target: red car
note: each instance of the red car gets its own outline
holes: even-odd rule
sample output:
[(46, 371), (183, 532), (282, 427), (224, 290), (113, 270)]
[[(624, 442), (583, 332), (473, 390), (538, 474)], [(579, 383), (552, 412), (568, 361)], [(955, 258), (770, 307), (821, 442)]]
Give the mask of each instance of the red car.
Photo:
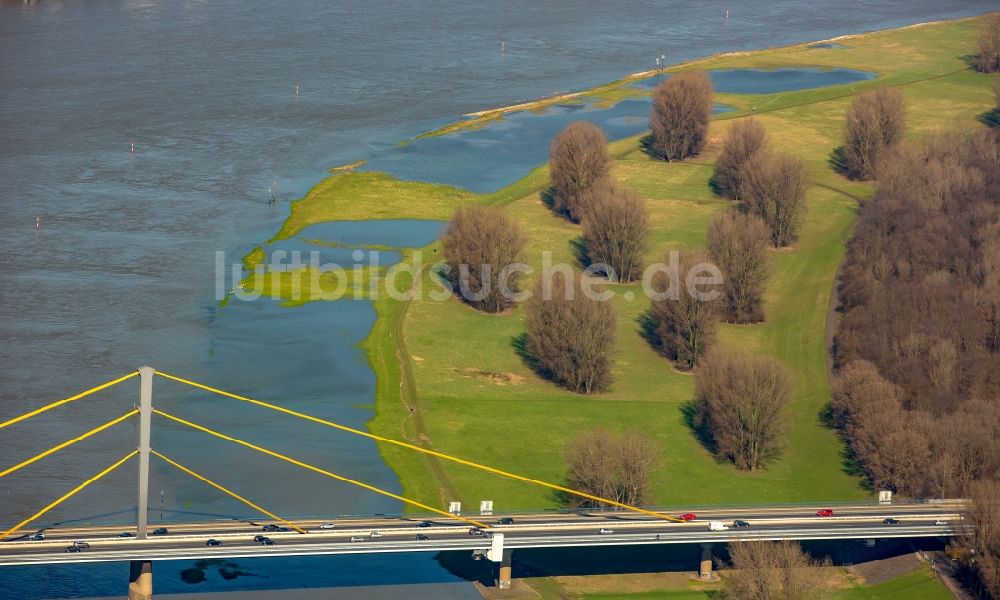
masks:
[(820, 517), (832, 517), (833, 515), (833, 510), (831, 509), (822, 509), (818, 511), (817, 510), (816, 515)]
[(687, 513), (680, 515), (678, 518), (686, 522), (687, 521), (691, 521), (696, 519), (696, 514), (692, 513)]

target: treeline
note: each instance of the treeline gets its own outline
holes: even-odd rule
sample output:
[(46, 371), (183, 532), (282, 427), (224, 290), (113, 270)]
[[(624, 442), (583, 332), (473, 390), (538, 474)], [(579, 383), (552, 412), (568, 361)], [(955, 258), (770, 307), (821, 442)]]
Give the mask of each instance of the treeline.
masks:
[[(849, 443), (854, 461), (875, 487), (914, 497), (964, 497), (974, 499), (970, 520), (976, 527), (966, 542), (977, 551), (972, 566), (985, 590), (1000, 598), (1000, 530), (993, 515), (1000, 500), (1000, 246), (1000, 129), (941, 133), (920, 141), (900, 142), (888, 117), (903, 114), (902, 101), (890, 92), (862, 94), (847, 116), (844, 157), (854, 161), (847, 171), (858, 177), (874, 177), (879, 182), (875, 195), (863, 207), (840, 274), (839, 293), (843, 317), (833, 347), (837, 372), (833, 383), (832, 418)], [(856, 145), (862, 152), (848, 150), (855, 140), (867, 140)]]

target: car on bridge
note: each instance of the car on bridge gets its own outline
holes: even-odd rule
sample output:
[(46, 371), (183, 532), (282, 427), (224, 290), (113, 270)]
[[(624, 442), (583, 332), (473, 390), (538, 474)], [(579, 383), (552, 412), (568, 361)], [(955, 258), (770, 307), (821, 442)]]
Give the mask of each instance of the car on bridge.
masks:
[(27, 536), (25, 539), (29, 541), (43, 541), (45, 538), (43, 532), (37, 532)]
[(280, 531), (280, 529), (277, 525), (271, 524), (267, 524), (262, 527), (263, 532), (276, 532)]
[(89, 543), (85, 541), (79, 540), (80, 541), (75, 541), (71, 544), (81, 549), (87, 549), (91, 548)]
[(934, 521), (934, 525), (937, 526), (945, 526), (949, 525), (949, 522), (945, 520), (941, 520), (939, 519)]
[(371, 539), (377, 539), (383, 537), (383, 535), (380, 531), (376, 530), (372, 530), (369, 535)]
[(212, 539), (208, 539), (205, 543), (206, 546), (220, 546), (224, 545), (220, 541), (213, 538)]
[(468, 530), (468, 534), (470, 535), (477, 536), (485, 536), (486, 532), (482, 529), (479, 527), (473, 527)]
[(502, 525), (506, 525), (513, 524), (515, 520), (511, 517), (501, 517), (497, 522), (498, 524)]
[(426, 535), (421, 533), (417, 533), (419, 534), (416, 534), (415, 539), (417, 541), (425, 541), (431, 539)]
[(69, 546), (65, 548), (65, 552), (70, 553), (78, 553), (82, 551), (81, 547), (74, 544)]
[(823, 517), (832, 517), (834, 513), (833, 509), (821, 509), (816, 512), (816, 516)]
[(678, 518), (681, 520), (686, 522), (695, 520), (697, 517), (697, 515), (693, 513), (687, 513), (680, 515)]
[(734, 528), (748, 528), (750, 527), (750, 523), (744, 520), (734, 520), (733, 525)]
[(897, 525), (901, 523), (901, 521), (895, 518), (887, 518), (883, 520), (883, 523), (887, 525)]
[(254, 542), (262, 542), (265, 538), (266, 540), (266, 536), (260, 535), (255, 535), (253, 539)]
[(351, 536), (350, 538), (350, 542), (362, 542), (366, 539), (360, 536)]
[(150, 533), (153, 535), (159, 536), (168, 534), (168, 529), (164, 527), (160, 527), (155, 529)]
[(265, 537), (260, 543), (265, 546), (270, 546), (275, 545), (275, 543), (271, 538)]
[(601, 528), (598, 533), (601, 535), (610, 535), (614, 533), (614, 530), (607, 528)]
[(434, 526), (433, 522), (424, 520), (416, 526), (423, 528), (430, 527)]
[(130, 532), (125, 532), (119, 533), (117, 537), (122, 538), (131, 538), (135, 536)]
[(319, 526), (319, 529), (327, 530), (336, 528), (334, 523), (324, 523)]

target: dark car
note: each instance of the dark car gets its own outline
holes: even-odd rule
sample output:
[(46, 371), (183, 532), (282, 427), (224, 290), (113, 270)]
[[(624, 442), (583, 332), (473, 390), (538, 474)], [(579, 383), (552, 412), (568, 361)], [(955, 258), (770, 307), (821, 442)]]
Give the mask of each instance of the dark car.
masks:
[(263, 526), (262, 530), (266, 532), (275, 532), (280, 531), (280, 528), (276, 525), (272, 524), (268, 524)]
[(477, 527), (473, 527), (468, 530), (468, 534), (470, 535), (477, 536), (484, 536), (487, 534), (481, 528)]
[(215, 539), (208, 539), (205, 543), (206, 546), (221, 546), (222, 544), (223, 543)]
[(424, 534), (418, 534), (415, 536), (415, 540), (419, 541), (423, 541), (430, 540), (428, 536)]
[(430, 521), (422, 521), (422, 522), (418, 524), (418, 527), (424, 528), (433, 526), (433, 523)]
[(900, 520), (893, 518), (887, 518), (883, 520), (883, 523), (887, 525), (896, 525), (900, 524)]
[(273, 531), (278, 532), (287, 532), (291, 530), (288, 527), (280, 526)]
[(498, 524), (505, 525), (513, 524), (514, 523), (514, 519), (510, 517), (503, 517), (497, 521)]
[(255, 535), (253, 539), (254, 542), (260, 542), (267, 538), (265, 537), (267, 536), (259, 535)]
[(266, 546), (275, 545), (275, 543), (271, 538), (267, 537), (263, 537), (263, 539), (259, 543)]
[(82, 551), (82, 548), (79, 546), (74, 544), (65, 548), (65, 552), (70, 553), (78, 553)]
[(127, 532), (122, 532), (116, 537), (123, 538), (131, 538), (135, 536), (131, 532)]
[(161, 527), (160, 527), (155, 529), (151, 532), (153, 536), (154, 535), (158, 536), (162, 535), (166, 535), (169, 533), (168, 532), (167, 528)]
[(746, 521), (742, 520), (734, 520), (733, 525), (734, 528), (748, 528), (750, 527), (750, 523)]

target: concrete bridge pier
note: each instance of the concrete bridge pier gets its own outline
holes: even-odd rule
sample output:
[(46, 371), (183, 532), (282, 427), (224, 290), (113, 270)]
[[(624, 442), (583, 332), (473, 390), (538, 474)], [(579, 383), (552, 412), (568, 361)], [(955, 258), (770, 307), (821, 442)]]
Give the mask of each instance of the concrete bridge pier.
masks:
[(498, 574), (497, 585), (498, 589), (510, 589), (512, 584), (512, 550), (506, 548), (503, 552)]
[(700, 543), (702, 549), (699, 573), (699, 577), (703, 580), (711, 580), (713, 577), (713, 572), (712, 563), (713, 559), (712, 552), (713, 543)]
[(128, 600), (152, 600), (153, 595), (152, 590), (152, 561), (146, 560), (134, 560), (130, 562), (130, 572), (128, 588)]

